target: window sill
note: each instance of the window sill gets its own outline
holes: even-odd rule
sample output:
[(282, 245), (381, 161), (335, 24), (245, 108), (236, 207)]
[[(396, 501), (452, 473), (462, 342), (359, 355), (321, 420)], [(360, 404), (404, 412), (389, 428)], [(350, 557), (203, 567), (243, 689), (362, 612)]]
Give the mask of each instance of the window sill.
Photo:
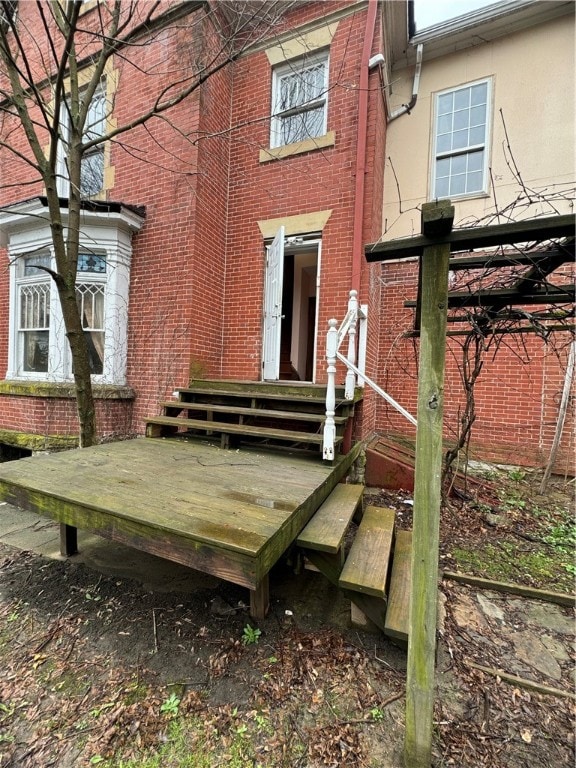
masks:
[(450, 199), (450, 201), (456, 202), (470, 200), (486, 198), (490, 197), (490, 193), (485, 190), (476, 192), (466, 193), (456, 195), (448, 196), (444, 198), (435, 197), (433, 196), (429, 198), (429, 202), (434, 202), (440, 199)]
[(328, 131), (325, 135), (286, 145), (274, 148), (268, 148), (260, 150), (259, 157), (259, 162), (263, 163), (305, 153), (324, 148), (330, 147), (335, 145), (335, 131)]
[[(68, 382), (26, 381), (5, 380), (0, 382), (0, 395), (10, 395), (28, 397), (74, 399), (76, 396), (75, 385)], [(136, 396), (130, 387), (122, 386), (95, 384), (93, 390), (95, 399), (122, 400), (131, 400)]]

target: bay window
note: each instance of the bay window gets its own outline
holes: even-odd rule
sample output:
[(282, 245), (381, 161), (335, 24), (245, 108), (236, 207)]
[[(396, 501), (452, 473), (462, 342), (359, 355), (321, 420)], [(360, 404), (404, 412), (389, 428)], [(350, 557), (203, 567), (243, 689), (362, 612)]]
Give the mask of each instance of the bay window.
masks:
[[(47, 208), (38, 199), (0, 211), (0, 233), (7, 245), (10, 268), (10, 324), (7, 380), (71, 381), (73, 376), (72, 361), (57, 291), (49, 270), (56, 271)], [(88, 346), (91, 370), (95, 383), (122, 385), (126, 384), (127, 327), (132, 235), (143, 225), (143, 213), (117, 203), (91, 203), (90, 210), (82, 210), (81, 242), (77, 265), (76, 298)]]

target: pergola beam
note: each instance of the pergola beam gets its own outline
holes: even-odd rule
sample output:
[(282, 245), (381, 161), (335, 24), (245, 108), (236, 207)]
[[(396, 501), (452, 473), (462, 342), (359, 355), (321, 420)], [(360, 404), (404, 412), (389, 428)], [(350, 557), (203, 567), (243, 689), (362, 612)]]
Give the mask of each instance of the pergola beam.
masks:
[[(574, 303), (576, 296), (576, 290), (573, 283), (556, 289), (546, 288), (534, 288), (523, 293), (514, 288), (489, 289), (473, 292), (449, 292), (448, 297), (448, 308), (479, 307), (490, 309), (496, 306), (513, 306), (537, 304), (559, 304)], [(416, 306), (417, 302), (413, 300), (404, 301), (404, 307), (411, 308)]]
[(451, 253), (529, 242), (542, 242), (552, 239), (573, 237), (576, 229), (576, 215), (569, 214), (533, 219), (517, 222), (479, 227), (456, 229), (442, 237), (423, 235), (366, 245), (365, 250), (365, 257), (368, 262), (373, 262), (402, 259), (421, 255), (424, 248), (447, 244)]

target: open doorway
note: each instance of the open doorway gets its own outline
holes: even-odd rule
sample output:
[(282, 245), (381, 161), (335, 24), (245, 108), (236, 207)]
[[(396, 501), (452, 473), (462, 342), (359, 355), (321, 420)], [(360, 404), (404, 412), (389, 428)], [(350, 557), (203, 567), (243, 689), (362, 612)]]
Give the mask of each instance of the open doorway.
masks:
[(317, 332), (318, 285), (320, 261), (320, 240), (316, 237), (297, 236), (284, 238), (277, 235), (274, 242), (268, 249), (265, 305), (263, 378), (267, 380), (314, 382)]

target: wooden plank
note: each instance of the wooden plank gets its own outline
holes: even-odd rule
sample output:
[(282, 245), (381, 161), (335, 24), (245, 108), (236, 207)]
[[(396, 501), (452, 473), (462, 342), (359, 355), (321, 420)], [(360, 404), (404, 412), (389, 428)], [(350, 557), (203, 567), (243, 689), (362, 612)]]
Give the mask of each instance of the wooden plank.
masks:
[[(238, 424), (164, 416), (150, 418), (146, 420), (147, 425), (175, 427), (183, 429), (189, 429), (228, 434), (236, 434), (294, 442), (304, 442), (321, 444), (323, 440), (322, 434), (280, 429), (242, 424)], [(342, 442), (342, 437), (336, 437), (336, 441)], [(151, 437), (156, 435), (148, 434), (148, 426), (147, 427), (147, 435)]]
[(185, 388), (178, 388), (179, 393), (193, 395), (197, 394), (236, 398), (253, 398), (259, 401), (268, 400), (278, 400), (300, 402), (317, 402), (321, 404), (325, 402), (325, 389), (313, 390), (303, 387), (299, 392), (297, 387), (292, 388), (274, 387), (273, 391), (257, 386), (252, 387), (240, 386), (236, 389), (230, 384), (221, 387), (207, 386), (200, 384)]
[(543, 590), (513, 583), (494, 581), (461, 573), (444, 571), (441, 577), (486, 590), (489, 590), (516, 595), (531, 599), (536, 599), (568, 607), (576, 607), (576, 595)]
[[(169, 410), (188, 411), (192, 410), (202, 412), (207, 411), (235, 415), (244, 415), (251, 416), (255, 418), (267, 418), (283, 420), (306, 421), (323, 423), (325, 419), (325, 412), (319, 413), (296, 411), (277, 410), (264, 408), (254, 408), (230, 405), (222, 405), (211, 403), (204, 403), (181, 401), (162, 401), (159, 406)], [(344, 423), (349, 419), (345, 416), (335, 417), (336, 423)]]
[(463, 662), (470, 667), (499, 678), (515, 686), (535, 691), (544, 695), (549, 695), (561, 698), (568, 698), (576, 701), (576, 694), (572, 692), (544, 685), (531, 680), (507, 673), (502, 670), (485, 666), (469, 661)]
[(364, 513), (362, 520), (340, 576), (339, 583), (341, 588), (366, 594), (381, 598), (385, 598), (389, 561), (393, 538), (395, 518), (395, 511), (390, 509), (368, 506)]
[[(406, 724), (404, 748), (404, 762), (411, 768), (430, 768), (432, 747), (437, 617), (437, 603), (441, 485), (444, 382), (450, 246), (447, 242), (426, 248), (421, 261), (422, 270), (421, 336), (420, 340), (415, 478), (413, 525), (413, 545), (408, 653), (407, 661)], [(434, 212), (435, 203), (425, 203), (422, 209), (423, 230), (428, 216)]]
[(408, 639), (409, 629), (409, 605), (411, 590), (411, 572), (412, 532), (405, 530), (398, 530), (396, 534), (389, 593), (385, 624), (385, 634), (394, 639), (406, 643)]
[(566, 238), (573, 237), (576, 226), (576, 215), (567, 214), (506, 223), (453, 230), (450, 234), (438, 239), (422, 235), (366, 245), (365, 256), (368, 262), (402, 259), (420, 255), (424, 248), (445, 245), (451, 252), (455, 252), (535, 241), (543, 241), (553, 238)]
[(340, 550), (344, 536), (352, 518), (362, 499), (364, 487), (360, 485), (346, 484), (339, 484), (317, 511), (299, 536), (296, 543), (301, 547), (323, 551), (334, 554)]

